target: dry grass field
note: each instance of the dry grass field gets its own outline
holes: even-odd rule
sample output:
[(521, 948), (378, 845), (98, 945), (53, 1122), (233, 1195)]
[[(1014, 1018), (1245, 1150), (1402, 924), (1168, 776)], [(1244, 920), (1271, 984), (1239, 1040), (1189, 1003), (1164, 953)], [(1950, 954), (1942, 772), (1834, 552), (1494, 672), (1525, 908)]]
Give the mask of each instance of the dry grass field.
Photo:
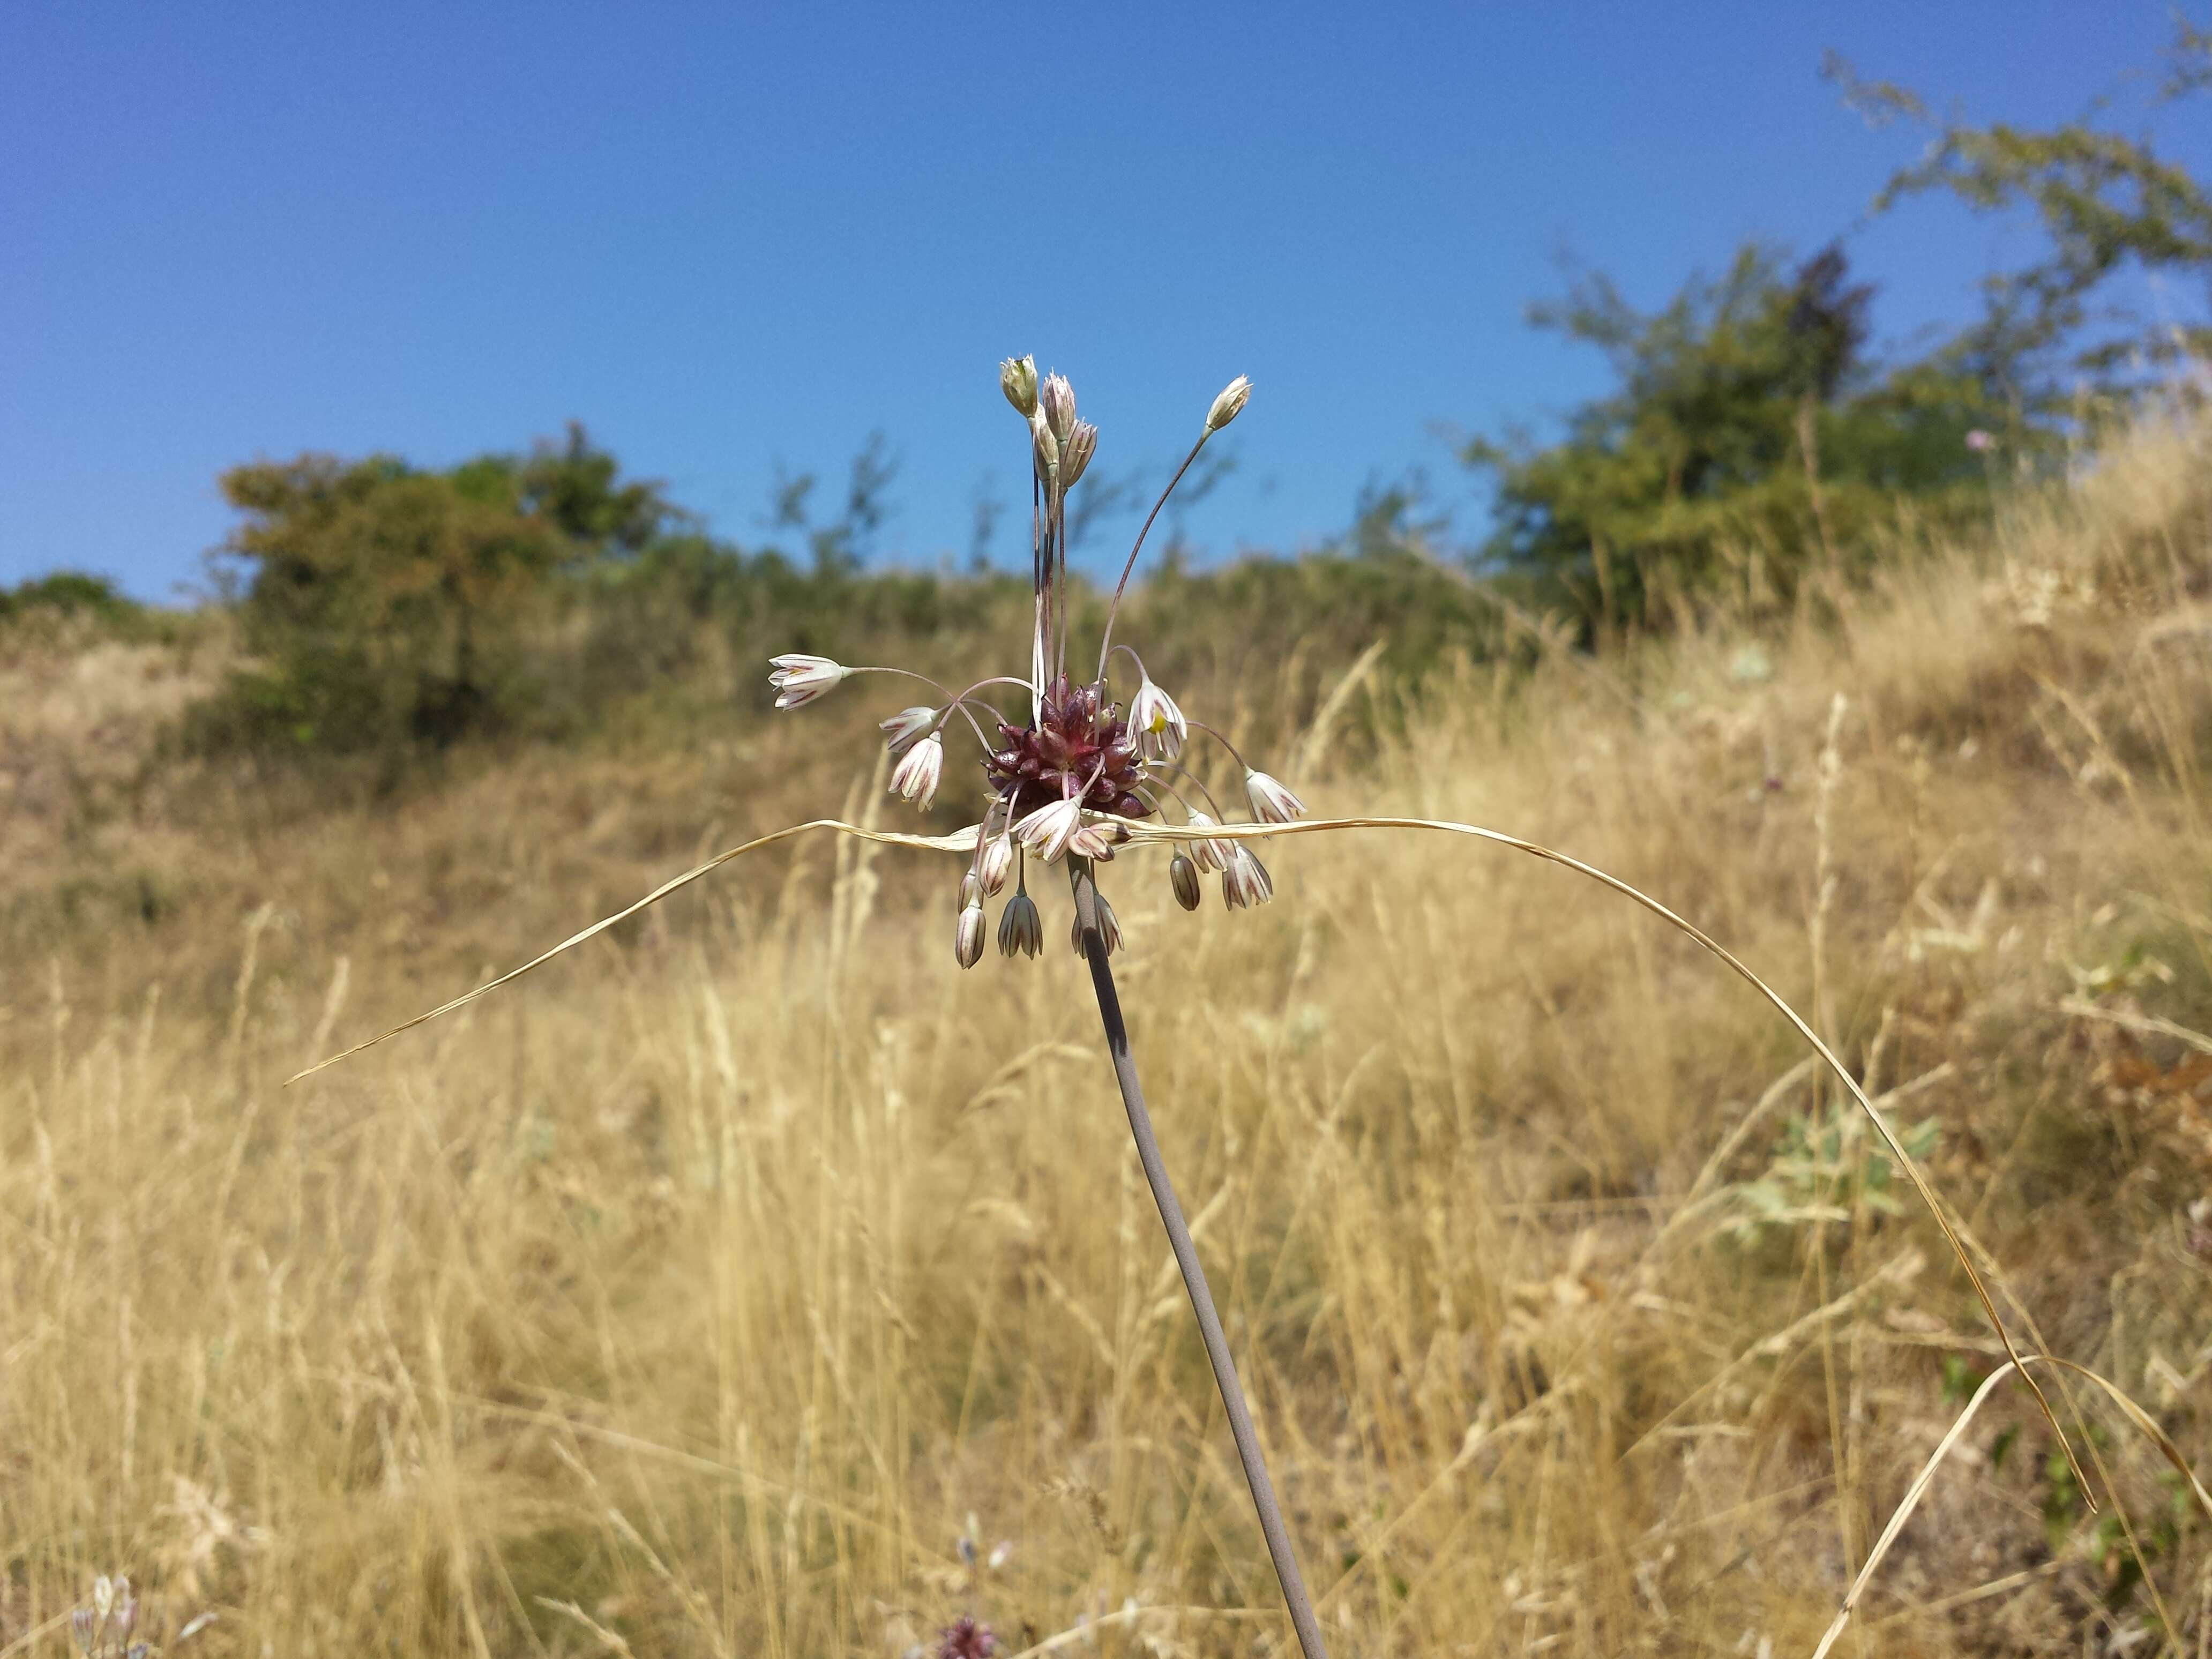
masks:
[[(805, 817), (911, 814), (880, 793), (867, 684), (706, 743), (521, 751), (387, 804), (352, 808), (150, 757), (163, 721), (220, 667), (222, 641), (87, 647), (63, 634), (7, 644), (0, 689), (0, 1655), (57, 1652), (95, 1573), (129, 1572), (161, 1650), (215, 1655), (904, 1655), (971, 1613), (1012, 1654), (1284, 1655), (1291, 1646), (1210, 1378), (1115, 1094), (1061, 886), (1045, 885), (1047, 957), (955, 969), (951, 861), (819, 839), (749, 858), (504, 993), (287, 1090), (289, 1073), (525, 957), (713, 849)], [(1739, 981), (1645, 914), (1565, 871), (1455, 838), (1374, 832), (1279, 842), (1267, 908), (1178, 911), (1157, 853), (1108, 866), (1135, 1048), (1334, 1650), (1340, 1655), (1809, 1653), (1904, 1490), (2001, 1352), (1940, 1235), (1790, 1031)], [(1736, 950), (1812, 1018), (1893, 1117), (1995, 1270), (2018, 1340), (2109, 1376), (2212, 1471), (2212, 431), (2140, 432), (2061, 497), (2015, 506), (1989, 545), (1916, 561), (1754, 633), (1723, 622), (1506, 677), (1472, 667), (1407, 700), (1363, 680), (1334, 702), (1380, 749), (1314, 729), (1272, 756), (1316, 809), (1472, 820), (1546, 842), (1637, 882)], [(1839, 1654), (2154, 1654), (2212, 1651), (2212, 1529), (2153, 1446), (2092, 1388), (2046, 1375), (2106, 1504), (2091, 1516), (2025, 1390), (2001, 1386), (1973, 1420), (1862, 1601)]]

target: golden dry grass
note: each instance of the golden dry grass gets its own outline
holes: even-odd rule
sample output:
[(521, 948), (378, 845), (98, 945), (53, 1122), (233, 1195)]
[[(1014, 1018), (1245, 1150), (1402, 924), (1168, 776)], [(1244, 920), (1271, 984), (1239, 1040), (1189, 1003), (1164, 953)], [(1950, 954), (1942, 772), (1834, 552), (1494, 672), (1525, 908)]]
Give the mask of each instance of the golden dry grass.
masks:
[[(50, 1650), (95, 1571), (131, 1571), (157, 1637), (213, 1608), (186, 1653), (898, 1655), (974, 1612), (1007, 1644), (1108, 1654), (1285, 1653), (1290, 1642), (1181, 1289), (1133, 1159), (1077, 959), (953, 969), (947, 862), (825, 842), (758, 854), (515, 988), (285, 1092), (295, 1068), (528, 955), (712, 848), (801, 817), (878, 811), (861, 699), (824, 704), (692, 753), (525, 754), (389, 809), (319, 810), (278, 788), (159, 769), (117, 812), (15, 805), (0, 1026), (0, 1653)], [(1326, 1623), (1340, 1654), (1808, 1652), (1905, 1488), (1993, 1363), (1994, 1340), (1936, 1234), (1771, 1010), (1678, 935), (1567, 872), (1446, 839), (1371, 833), (1278, 844), (1276, 903), (1250, 915), (1176, 910), (1154, 857), (1109, 866), (1134, 1043)], [(2203, 766), (2212, 727), (2212, 440), (2191, 428), (2142, 432), (2063, 500), (2021, 506), (1991, 546), (1917, 563), (1757, 637), (1737, 628), (1505, 678), (1472, 669), (1377, 723), (1404, 733), (1354, 767), (1314, 739), (1316, 809), (1469, 819), (1563, 848), (1652, 891), (1736, 950), (1812, 1018), (1904, 1125), (1932, 1119), (1929, 1172), (2001, 1269), (2023, 1344), (2094, 1366), (2145, 1405), (2201, 1472), (2212, 1451), (2212, 870)], [(1869, 1589), (1839, 1653), (2203, 1652), (2212, 1638), (2212, 1534), (2124, 1418), (2075, 1383), (2111, 1521), (2083, 1515), (2021, 1390), (1984, 1405)], [(10, 774), (66, 777), (88, 728), (125, 750), (154, 728), (91, 696), (9, 729)], [(53, 655), (11, 665), (26, 685), (86, 672)]]

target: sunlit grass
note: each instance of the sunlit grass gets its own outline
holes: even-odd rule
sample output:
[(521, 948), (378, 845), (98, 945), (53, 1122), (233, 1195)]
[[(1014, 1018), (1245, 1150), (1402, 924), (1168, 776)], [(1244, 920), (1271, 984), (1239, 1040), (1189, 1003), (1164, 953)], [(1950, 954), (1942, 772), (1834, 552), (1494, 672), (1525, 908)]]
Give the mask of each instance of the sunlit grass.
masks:
[[(899, 849), (805, 845), (728, 870), (506, 994), (284, 1092), (299, 1066), (531, 954), (720, 845), (882, 796), (836, 744), (767, 726), (705, 752), (517, 757), (398, 810), (164, 820), (157, 803), (97, 831), (96, 865), (40, 861), (11, 889), (0, 1117), (0, 1641), (57, 1644), (97, 1571), (129, 1571), (153, 1640), (215, 1609), (185, 1652), (899, 1653), (972, 1613), (1015, 1650), (1096, 1620), (1099, 1652), (1241, 1653), (1289, 1641), (1195, 1336), (1120, 1115), (1061, 902), (1042, 962), (952, 969), (942, 868)], [(1115, 963), (1153, 1103), (1331, 1638), (1347, 1652), (1810, 1651), (1911, 1480), (2001, 1353), (1936, 1232), (1771, 1012), (1680, 937), (1567, 873), (1437, 836), (1290, 840), (1269, 854), (1291, 904), (1184, 916), (1155, 858), (1103, 871), (1129, 945)], [(2197, 1047), (2212, 1016), (2202, 768), (2212, 689), (2198, 591), (2212, 560), (2202, 436), (2146, 432), (2063, 503), (2020, 507), (1991, 550), (1914, 567), (1753, 637), (1723, 617), (1703, 636), (1502, 678), (1472, 668), (1361, 729), (1404, 732), (1352, 770), (1316, 731), (1299, 784), (1316, 809), (1492, 823), (1617, 872), (1729, 945), (1808, 1013), (1904, 1129), (1927, 1123), (1931, 1178), (1997, 1259), (2024, 1346), (2094, 1367), (2147, 1407), (2201, 1473), (2212, 1438), (2212, 1146)], [(2024, 1392), (1999, 1387), (1872, 1579), (1838, 1651), (2073, 1651), (2138, 1626), (2205, 1628), (2209, 1538), (2154, 1448), (2094, 1391), (2057, 1385), (2088, 1415), (2118, 1504), (2090, 1518)], [(69, 918), (58, 884), (143, 866), (171, 908), (149, 919), (96, 890)], [(1329, 707), (1348, 726), (1388, 691), (1369, 677)]]

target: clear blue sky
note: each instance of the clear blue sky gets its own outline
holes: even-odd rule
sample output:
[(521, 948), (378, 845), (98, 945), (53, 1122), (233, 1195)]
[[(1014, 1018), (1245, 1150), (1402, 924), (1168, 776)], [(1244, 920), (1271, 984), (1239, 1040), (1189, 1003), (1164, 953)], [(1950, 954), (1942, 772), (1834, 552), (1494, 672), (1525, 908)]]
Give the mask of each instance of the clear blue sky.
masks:
[[(8, 0), (0, 32), (0, 582), (64, 566), (110, 573), (148, 597), (191, 578), (229, 523), (213, 477), (249, 457), (384, 449), (440, 465), (556, 431), (570, 416), (728, 536), (754, 542), (776, 464), (838, 476), (867, 433), (881, 428), (904, 462), (882, 555), (925, 562), (965, 553), (979, 484), (1011, 497), (1025, 481), (1023, 439), (994, 388), (995, 361), (1024, 349), (1069, 373), (1103, 434), (1100, 469), (1165, 468), (1224, 381), (1248, 372), (1259, 390), (1234, 431), (1239, 473), (1189, 514), (1186, 530), (1206, 550), (1294, 549), (1346, 524), (1362, 482), (1425, 464), (1447, 493), (1470, 499), (1437, 428), (1542, 421), (1604, 385), (1601, 362), (1522, 325), (1525, 301), (1559, 290), (1565, 251), (1653, 301), (1753, 234), (1810, 247), (1847, 228), (1917, 136), (1868, 131), (1817, 75), (1824, 47), (1982, 118), (2055, 122), (2154, 59), (2169, 32), (2164, 0), (1456, 5), (861, 6), (274, 5)], [(1968, 313), (1976, 276), (2032, 249), (2026, 233), (1927, 204), (1853, 238), (1887, 339)], [(2204, 115), (2186, 105), (2161, 118), (2167, 149), (2212, 172)]]

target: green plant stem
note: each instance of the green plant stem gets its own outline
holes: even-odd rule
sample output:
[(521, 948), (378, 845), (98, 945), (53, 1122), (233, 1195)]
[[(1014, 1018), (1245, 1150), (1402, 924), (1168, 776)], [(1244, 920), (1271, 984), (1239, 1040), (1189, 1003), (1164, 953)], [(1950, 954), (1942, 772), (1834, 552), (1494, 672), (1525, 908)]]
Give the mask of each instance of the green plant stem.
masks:
[(1273, 1566), (1304, 1659), (1327, 1659), (1327, 1651), (1291, 1547), (1239, 1380), (1195, 1247), (1163, 1160), (1142, 1094), (1100, 926), (1094, 877), (1087, 860), (1070, 859), (1071, 874), (1085, 956), (1090, 966), (1112, 1064), (1142, 1164), (1192, 1303)]

